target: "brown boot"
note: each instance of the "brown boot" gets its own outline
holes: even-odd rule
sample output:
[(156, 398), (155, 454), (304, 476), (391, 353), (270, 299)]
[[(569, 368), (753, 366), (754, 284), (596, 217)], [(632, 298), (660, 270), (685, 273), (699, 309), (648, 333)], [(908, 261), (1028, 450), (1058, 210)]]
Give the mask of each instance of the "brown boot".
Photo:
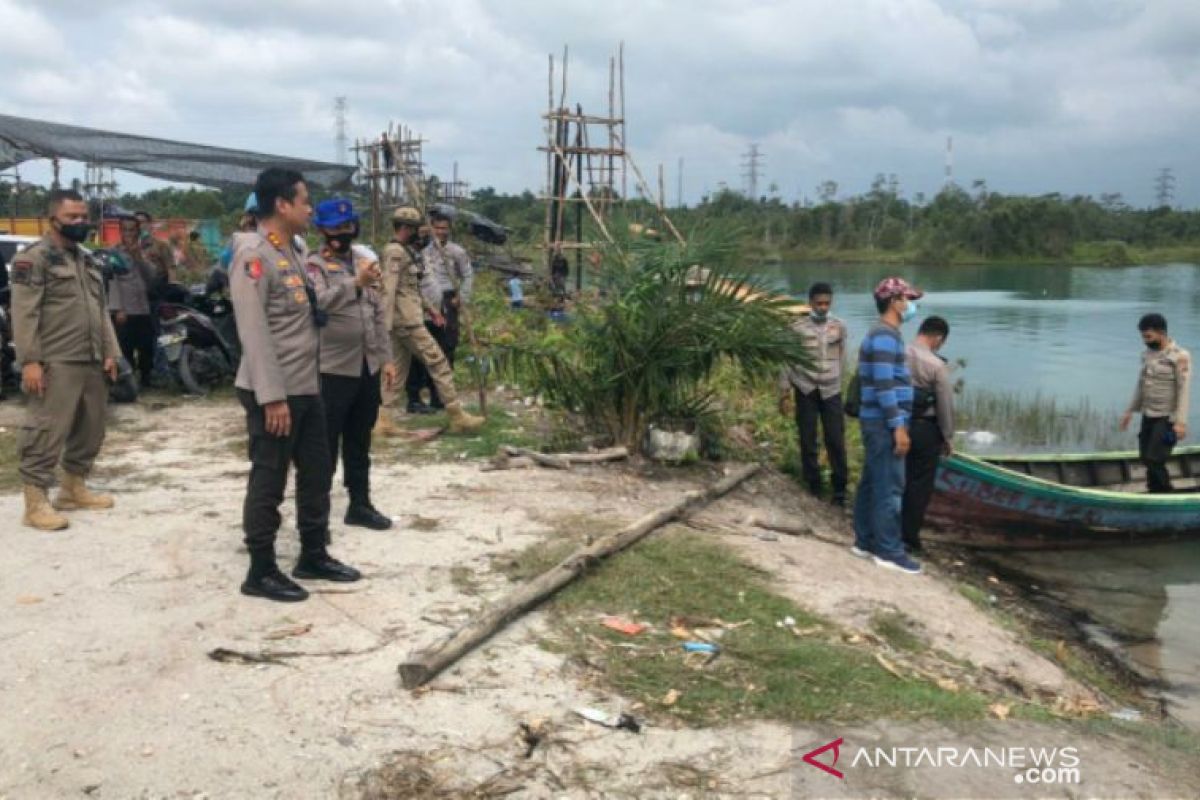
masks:
[(378, 414), (377, 421), (373, 429), (374, 434), (380, 436), (398, 436), (402, 431), (397, 427), (392, 419), (391, 411), (385, 407), (381, 407)]
[(70, 473), (64, 473), (62, 485), (54, 502), (54, 507), (60, 510), (84, 509), (84, 510), (107, 509), (114, 507), (114, 501), (111, 496), (95, 494), (89, 491), (85, 484), (84, 476), (74, 475)]
[(449, 432), (453, 434), (476, 432), (482, 428), (486, 421), (483, 417), (473, 415), (464, 410), (460, 401), (446, 405), (446, 411), (449, 421)]
[(45, 489), (27, 483), (24, 487), (25, 512), (22, 520), (24, 525), (40, 530), (51, 531), (65, 529), (70, 524), (66, 518), (56, 513), (51, 506)]

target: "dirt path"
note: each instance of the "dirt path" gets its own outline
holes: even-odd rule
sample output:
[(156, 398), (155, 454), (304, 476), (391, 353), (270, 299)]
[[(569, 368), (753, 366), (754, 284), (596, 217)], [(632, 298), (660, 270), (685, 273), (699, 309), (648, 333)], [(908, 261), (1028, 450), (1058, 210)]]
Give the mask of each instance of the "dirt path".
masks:
[[(491, 568), (494, 557), (519, 551), (558, 525), (584, 515), (629, 519), (672, 500), (695, 484), (677, 478), (648, 482), (611, 467), (484, 473), (474, 463), (411, 465), (380, 457), (374, 471), (376, 504), (397, 518), (398, 529), (385, 534), (335, 525), (333, 552), (368, 575), (363, 583), (317, 592), (307, 604), (284, 606), (244, 598), (236, 592), (246, 564), (240, 541), (240, 508), (247, 466), (239, 450), (243, 420), (233, 404), (198, 403), (159, 409), (119, 407), (95, 482), (118, 496), (115, 511), (72, 515), (71, 529), (50, 535), (19, 527), (19, 495), (0, 495), (7, 563), (0, 589), (0, 688), (5, 716), (0, 729), (0, 798), (139, 797), (281, 798), (351, 796), (394, 751), (419, 752), (422, 763), (404, 773), (420, 784), (416, 796), (430, 796), (438, 785), (521, 785), (519, 796), (698, 796), (711, 793), (784, 798), (798, 781), (792, 763), (793, 731), (773, 723), (707, 730), (647, 728), (641, 736), (590, 726), (567, 713), (581, 704), (619, 710), (625, 702), (577, 682), (561, 658), (538, 647), (542, 618), (531, 613), (417, 695), (400, 690), (394, 666), (408, 650), (438, 640), (508, 583)], [(961, 597), (937, 582), (888, 575), (818, 541), (759, 542), (738, 527), (748, 509), (770, 505), (760, 494), (739, 492), (698, 522), (728, 532), (750, 557), (776, 571), (802, 604), (852, 624), (900, 593), (946, 651), (1053, 690), (1075, 690), (1055, 667), (1020, 647)], [(1152, 776), (1130, 764), (1122, 745), (1098, 741), (1092, 786), (1135, 787), (1147, 797), (1193, 791), (1167, 770)], [(217, 663), (206, 655), (216, 647), (248, 652), (272, 650), (306, 653), (278, 664)], [(528, 761), (516, 736), (519, 721), (548, 719), (546, 740)], [(289, 566), (295, 557), (294, 513), (288, 507), (279, 546), (281, 562)], [(15, 408), (0, 407), (0, 426), (14, 424)], [(337, 521), (346, 505), (340, 487), (332, 503)], [(801, 731), (799, 745), (820, 732)]]

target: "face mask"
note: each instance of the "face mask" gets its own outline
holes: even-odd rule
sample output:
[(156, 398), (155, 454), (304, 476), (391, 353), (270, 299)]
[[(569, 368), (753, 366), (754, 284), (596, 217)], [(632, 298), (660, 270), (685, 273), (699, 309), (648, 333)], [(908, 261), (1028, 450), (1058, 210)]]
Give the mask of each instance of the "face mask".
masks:
[(326, 241), (329, 247), (336, 252), (343, 253), (349, 249), (355, 237), (353, 232), (330, 235), (326, 236)]
[(917, 315), (917, 304), (915, 300), (909, 300), (903, 312), (901, 312), (901, 322), (906, 323), (912, 320)]
[(811, 319), (815, 322), (824, 322), (828, 316), (828, 311), (820, 311), (813, 309), (809, 311)]
[(1152, 350), (1157, 351), (1162, 349), (1163, 345), (1161, 341), (1156, 340), (1151, 342), (1146, 343), (1147, 347)]
[(66, 224), (58, 222), (58, 230), (64, 238), (75, 243), (81, 243), (86, 241), (91, 232), (92, 228), (90, 224), (86, 223)]

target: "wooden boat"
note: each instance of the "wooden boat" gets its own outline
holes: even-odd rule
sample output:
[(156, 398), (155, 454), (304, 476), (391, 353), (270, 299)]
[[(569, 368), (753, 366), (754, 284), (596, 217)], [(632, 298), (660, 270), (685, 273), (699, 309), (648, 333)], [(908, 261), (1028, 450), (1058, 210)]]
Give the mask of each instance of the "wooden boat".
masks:
[(936, 490), (928, 512), (931, 538), (980, 547), (1033, 548), (1096, 546), (1200, 536), (1200, 446), (1177, 448), (1167, 465), (1176, 493), (1150, 495), (1145, 489), (1145, 469), (1134, 453), (976, 457), (958, 454), (943, 461), (936, 478)]

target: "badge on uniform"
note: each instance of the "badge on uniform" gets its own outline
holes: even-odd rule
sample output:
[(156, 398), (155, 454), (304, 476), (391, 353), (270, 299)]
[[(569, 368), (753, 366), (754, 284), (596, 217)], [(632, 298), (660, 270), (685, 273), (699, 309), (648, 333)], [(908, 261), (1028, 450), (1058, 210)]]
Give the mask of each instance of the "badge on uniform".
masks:
[(33, 265), (32, 261), (21, 259), (13, 261), (12, 268), (12, 282), (15, 284), (20, 284), (24, 285), (30, 283), (30, 276)]
[(262, 265), (260, 260), (256, 258), (249, 261), (245, 264), (245, 269), (247, 276), (256, 281), (260, 279), (262, 275)]

